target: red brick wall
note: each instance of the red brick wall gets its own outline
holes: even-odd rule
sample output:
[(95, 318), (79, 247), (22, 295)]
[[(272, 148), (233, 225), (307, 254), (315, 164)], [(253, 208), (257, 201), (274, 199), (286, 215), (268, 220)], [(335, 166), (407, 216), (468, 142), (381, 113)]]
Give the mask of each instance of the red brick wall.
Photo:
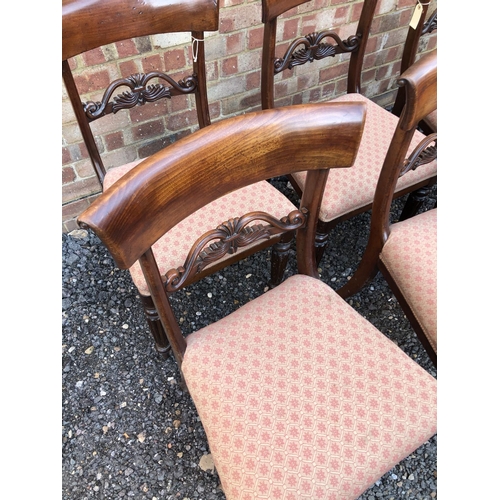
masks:
[[(260, 52), (263, 35), (260, 0), (220, 0), (220, 31), (206, 34), (207, 76), (211, 118), (213, 122), (240, 113), (260, 109)], [(148, 156), (181, 137), (197, 129), (197, 120), (193, 96), (186, 96), (158, 102), (103, 118), (92, 124), (105, 165), (109, 168)], [(76, 82), (85, 100), (101, 100), (103, 90), (109, 82), (124, 75), (156, 69), (167, 73), (177, 79), (190, 73), (192, 49), (189, 40), (164, 35), (125, 41), (94, 50), (71, 60), (72, 68), (76, 69)], [(415, 0), (379, 0), (367, 48), (362, 81), (362, 92), (383, 106), (392, 104), (403, 46)], [(75, 217), (99, 195), (101, 189), (92, 167), (63, 84), (62, 149), (62, 228), (66, 232), (76, 228)], [(276, 105), (327, 100), (346, 92), (347, 56), (338, 56), (287, 71), (276, 78)], [(362, 1), (313, 0), (281, 18), (278, 28), (278, 41), (288, 41), (303, 33), (334, 27), (342, 38), (351, 34), (359, 17)], [(437, 31), (422, 39), (419, 54), (436, 47)], [(429, 16), (436, 4), (434, 0), (429, 7)]]

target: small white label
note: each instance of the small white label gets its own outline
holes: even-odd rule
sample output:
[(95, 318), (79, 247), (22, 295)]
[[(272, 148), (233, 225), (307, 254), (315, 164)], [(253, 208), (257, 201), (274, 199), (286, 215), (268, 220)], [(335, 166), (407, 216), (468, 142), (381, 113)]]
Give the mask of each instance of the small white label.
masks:
[(410, 23), (410, 27), (415, 30), (420, 20), (420, 19), (423, 9), (423, 8), (419, 1), (415, 7)]

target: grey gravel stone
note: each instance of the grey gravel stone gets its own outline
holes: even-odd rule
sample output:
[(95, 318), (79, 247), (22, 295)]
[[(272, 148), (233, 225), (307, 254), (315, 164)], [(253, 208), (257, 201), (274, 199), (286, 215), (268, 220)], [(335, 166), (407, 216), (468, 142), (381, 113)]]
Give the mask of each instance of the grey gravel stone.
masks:
[[(117, 499), (124, 498), (170, 500), (184, 499), (224, 500), (216, 470), (202, 470), (199, 465), (201, 457), (210, 453), (205, 433), (190, 397), (180, 389), (180, 377), (173, 358), (164, 360), (156, 353), (136, 290), (127, 271), (119, 270), (97, 237), (91, 231), (62, 236), (62, 285), (63, 289), (62, 344), (62, 500)], [(269, 281), (270, 252), (262, 252), (175, 294), (173, 304), (177, 314), (184, 319), (182, 326), (185, 335), (229, 313), (244, 302), (264, 293)], [(384, 280), (378, 275), (370, 286), (348, 300), (352, 305), (432, 375), (437, 377), (437, 373)], [(436, 499), (437, 436), (435, 436), (376, 482), (360, 499)], [(329, 238), (329, 246), (321, 266), (321, 279), (335, 288), (340, 287), (357, 266), (368, 237), (369, 212), (340, 224)], [(275, 184), (294, 200), (285, 179), (279, 179)], [(296, 273), (295, 259), (291, 257), (286, 276)], [(394, 214), (403, 207), (400, 199), (395, 203)], [(432, 206), (436, 195), (434, 190), (426, 208)], [(240, 304), (233, 304), (237, 294)], [(85, 353), (93, 345), (93, 352)]]

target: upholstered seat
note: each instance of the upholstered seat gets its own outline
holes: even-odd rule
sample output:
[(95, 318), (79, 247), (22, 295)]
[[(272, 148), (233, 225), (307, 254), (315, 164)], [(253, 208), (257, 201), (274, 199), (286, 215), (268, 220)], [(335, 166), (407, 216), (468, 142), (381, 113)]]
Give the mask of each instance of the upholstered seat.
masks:
[(390, 234), (380, 254), (380, 259), (401, 292), (432, 347), (437, 355), (437, 209), (433, 209), (401, 222), (392, 224)]
[[(188, 217), (164, 235), (152, 247), (161, 273), (165, 274), (168, 270), (177, 268), (184, 265), (186, 256), (199, 235), (218, 226), (221, 222), (229, 219), (238, 214), (244, 214), (252, 211), (256, 206), (277, 218), (289, 213), (297, 208), (288, 198), (266, 181), (262, 181), (233, 192), (212, 202)], [(139, 263), (137, 262), (130, 269), (132, 280), (142, 295), (149, 295), (148, 287)], [(111, 169), (107, 174), (104, 181), (105, 190), (135, 165), (133, 164), (128, 166)], [(217, 261), (219, 265), (233, 257), (228, 254)], [(258, 241), (245, 247), (249, 249), (259, 244)]]
[(187, 385), (206, 430), (211, 452), (227, 499), (273, 498), (355, 499), (389, 469), (436, 433), (436, 388), (434, 379), (400, 350), (397, 346), (355, 311), (326, 284), (309, 276), (297, 275), (286, 280), (279, 286), (240, 308), (231, 315), (188, 336), (182, 368)]
[[(232, 117), (195, 132), (147, 160), (110, 187), (79, 219), (80, 225), (93, 229), (121, 268), (130, 268), (138, 259), (186, 386), (192, 397), (204, 427), (226, 499), (355, 499), (381, 476), (436, 433), (436, 380), (357, 312), (330, 287), (318, 279), (314, 256), (314, 238), (321, 195), (330, 168), (350, 168), (354, 163), (362, 135), (366, 105), (354, 102), (289, 106)], [(183, 270), (162, 276), (152, 247), (161, 235), (180, 225), (185, 218), (222, 196), (237, 192), (262, 180), (305, 170), (310, 171), (298, 211), (269, 218), (260, 230), (246, 232), (244, 226), (225, 235), (223, 244), (214, 251), (216, 258), (231, 250), (241, 238), (267, 238), (270, 233), (296, 235), (297, 274), (225, 317), (196, 332), (183, 333), (171, 303), (169, 285), (184, 274)], [(208, 252), (200, 252), (201, 243), (219, 236), (218, 228), (203, 234), (188, 254), (198, 262), (203, 260)], [(265, 216), (261, 211), (240, 215), (246, 223)]]
[[(356, 161), (352, 169), (331, 170), (329, 176), (322, 202), (319, 218), (324, 222), (329, 222), (370, 204), (373, 200), (378, 179), (380, 174), (380, 167), (383, 163), (393, 137), (394, 132), (398, 124), (399, 118), (359, 93), (350, 93), (332, 100), (334, 102), (361, 101), (367, 103), (367, 115), (364, 132)], [(437, 162), (433, 161), (415, 171), (411, 172), (399, 179), (396, 190), (399, 191), (437, 175)], [(306, 173), (302, 172), (293, 175), (301, 191), (303, 191)], [(424, 135), (416, 130), (410, 147), (410, 151), (423, 139)]]

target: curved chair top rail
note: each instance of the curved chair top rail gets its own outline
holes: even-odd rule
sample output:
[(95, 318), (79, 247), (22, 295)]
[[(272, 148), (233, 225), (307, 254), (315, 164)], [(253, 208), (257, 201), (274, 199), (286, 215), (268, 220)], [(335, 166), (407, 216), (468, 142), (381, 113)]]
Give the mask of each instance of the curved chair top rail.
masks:
[(299, 171), (351, 166), (356, 156), (365, 119), (365, 104), (352, 102), (297, 105), (250, 113), (226, 119), (199, 130), (145, 160), (118, 181), (99, 197), (77, 220), (82, 227), (90, 227), (107, 247), (119, 267), (128, 268), (164, 234), (189, 215), (214, 200), (230, 192), (261, 180)]
[(97, 47), (125, 39), (154, 34), (187, 31), (214, 31), (218, 30), (219, 0), (67, 0), (63, 0), (62, 7), (62, 61)]
[(402, 74), (398, 81), (398, 86), (406, 88), (406, 102), (399, 123), (399, 127), (406, 131), (411, 130), (426, 116), (437, 109), (437, 48), (431, 52), (423, 56)]

